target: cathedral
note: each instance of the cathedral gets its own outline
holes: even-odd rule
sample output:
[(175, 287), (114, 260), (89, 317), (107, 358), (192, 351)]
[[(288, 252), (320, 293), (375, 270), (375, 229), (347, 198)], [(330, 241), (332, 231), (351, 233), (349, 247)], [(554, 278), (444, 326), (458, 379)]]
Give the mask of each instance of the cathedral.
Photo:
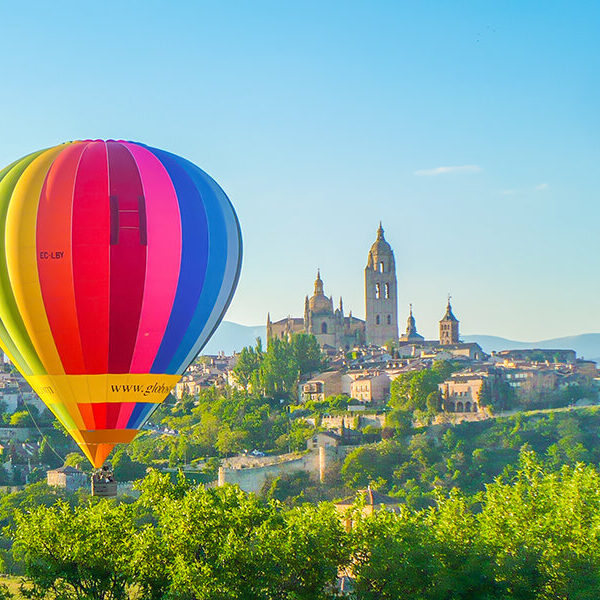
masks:
[(426, 341), (417, 331), (411, 305), (405, 334), (399, 336), (398, 325), (398, 301), (396, 272), (394, 254), (390, 244), (385, 240), (384, 231), (380, 222), (375, 241), (370, 248), (364, 273), (365, 295), (365, 321), (353, 316), (351, 311), (345, 316), (341, 297), (338, 307), (334, 309), (332, 297), (325, 296), (323, 281), (318, 270), (313, 295), (305, 298), (304, 316), (300, 318), (288, 317), (272, 323), (269, 313), (267, 317), (267, 341), (276, 338), (286, 339), (294, 333), (309, 333), (315, 335), (322, 348), (343, 349), (365, 345), (382, 346), (391, 341), (404, 345), (438, 345), (447, 346), (459, 343), (459, 322), (452, 312), (449, 297), (445, 315), (440, 322), (440, 341)]
[(295, 333), (309, 333), (315, 335), (322, 348), (329, 347), (333, 349), (346, 348), (364, 345), (365, 341), (365, 322), (353, 316), (351, 310), (348, 316), (344, 315), (343, 303), (340, 297), (339, 306), (334, 311), (332, 298), (324, 294), (323, 282), (319, 270), (314, 285), (314, 292), (310, 299), (307, 295), (305, 299), (304, 318), (289, 317), (272, 323), (269, 314), (267, 318), (267, 341), (275, 337), (286, 338)]

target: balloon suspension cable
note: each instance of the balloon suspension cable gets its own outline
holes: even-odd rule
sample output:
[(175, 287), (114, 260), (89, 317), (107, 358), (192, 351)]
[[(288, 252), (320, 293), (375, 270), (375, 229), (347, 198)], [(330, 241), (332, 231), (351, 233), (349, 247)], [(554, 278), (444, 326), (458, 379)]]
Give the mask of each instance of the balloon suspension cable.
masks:
[(22, 398), (24, 404), (30, 417), (42, 439), (45, 440), (48, 446), (51, 450), (62, 462), (64, 465), (65, 458), (60, 455), (54, 448), (50, 443), (48, 437), (43, 433), (35, 420), (26, 400)]

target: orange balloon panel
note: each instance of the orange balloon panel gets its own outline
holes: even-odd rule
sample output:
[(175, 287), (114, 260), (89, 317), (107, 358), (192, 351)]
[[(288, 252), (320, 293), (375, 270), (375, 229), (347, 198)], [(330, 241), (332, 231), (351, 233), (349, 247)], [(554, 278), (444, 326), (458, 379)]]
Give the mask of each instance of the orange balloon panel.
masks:
[(241, 261), (241, 235), (236, 215), (225, 193), (206, 173), (181, 157), (142, 144), (120, 141), (74, 141), (28, 155), (0, 172), (0, 286), (0, 346), (54, 414), (60, 420), (95, 466), (101, 466), (115, 444), (130, 442), (156, 408), (161, 403), (217, 327), (232, 298), (239, 276)]

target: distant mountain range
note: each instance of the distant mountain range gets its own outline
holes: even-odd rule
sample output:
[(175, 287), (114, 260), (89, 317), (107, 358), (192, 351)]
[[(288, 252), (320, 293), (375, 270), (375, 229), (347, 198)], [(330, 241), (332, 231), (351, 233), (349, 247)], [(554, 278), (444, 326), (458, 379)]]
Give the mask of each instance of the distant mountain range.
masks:
[(260, 337), (265, 345), (266, 339), (266, 326), (247, 326), (228, 321), (223, 321), (213, 335), (203, 350), (201, 354), (216, 354), (221, 351), (228, 355), (238, 352), (245, 346), (254, 346), (256, 342), (256, 338)]
[[(578, 335), (532, 342), (524, 342), (511, 340), (495, 336), (483, 335), (475, 335), (463, 336), (464, 341), (476, 342), (488, 353), (501, 350), (529, 348), (554, 349), (574, 349), (579, 357), (600, 361), (600, 333), (590, 333)], [(257, 337), (261, 338), (264, 344), (266, 337), (266, 326), (246, 326), (227, 321), (223, 321), (204, 349), (202, 354), (217, 354), (220, 350), (229, 355), (235, 351), (239, 351), (245, 346), (254, 346)]]
[(551, 349), (571, 349), (576, 351), (578, 357), (587, 359), (600, 361), (600, 333), (590, 333), (532, 342), (525, 342), (510, 340), (495, 336), (481, 335), (463, 336), (464, 341), (477, 342), (485, 352), (489, 353), (493, 351), (528, 348)]

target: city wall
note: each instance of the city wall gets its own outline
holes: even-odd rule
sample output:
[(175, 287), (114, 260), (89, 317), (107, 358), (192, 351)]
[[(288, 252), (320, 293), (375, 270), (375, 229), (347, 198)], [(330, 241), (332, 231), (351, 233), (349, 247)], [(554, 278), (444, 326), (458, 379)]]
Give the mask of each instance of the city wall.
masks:
[(307, 472), (314, 481), (324, 482), (328, 468), (335, 462), (340, 461), (356, 446), (341, 446), (339, 447), (323, 447), (300, 454), (283, 455), (287, 458), (278, 457), (279, 461), (275, 462), (272, 457), (261, 457), (254, 459), (250, 459), (252, 466), (242, 466), (249, 457), (238, 457), (224, 461), (224, 465), (219, 468), (217, 485), (232, 484), (238, 485), (241, 489), (247, 492), (258, 492), (269, 477), (276, 477), (301, 471)]

